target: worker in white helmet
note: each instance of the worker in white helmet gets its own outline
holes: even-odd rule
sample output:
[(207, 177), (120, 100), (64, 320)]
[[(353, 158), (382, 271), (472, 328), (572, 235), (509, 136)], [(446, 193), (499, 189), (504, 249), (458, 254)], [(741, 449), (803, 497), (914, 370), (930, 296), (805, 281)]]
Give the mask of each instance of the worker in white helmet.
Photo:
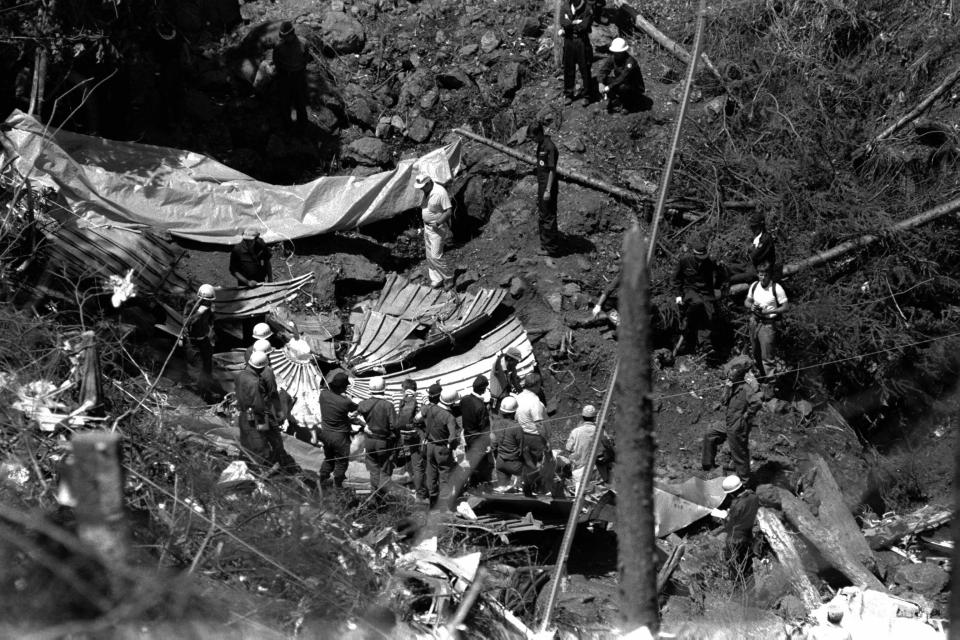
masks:
[[(570, 432), (565, 445), (572, 468), (573, 479), (575, 483), (579, 481), (591, 453), (597, 427), (596, 420), (598, 412), (595, 406), (588, 404), (581, 409), (581, 423)], [(610, 473), (612, 442), (605, 433), (601, 438), (601, 445), (598, 449), (597, 461), (595, 459), (595, 469), (600, 478), (605, 482), (609, 482)]]
[(253, 464), (271, 468), (275, 467), (286, 473), (297, 473), (300, 469), (291, 456), (285, 451), (280, 426), (282, 419), (279, 413), (279, 393), (273, 378), (265, 375), (269, 361), (268, 355), (260, 351), (253, 351), (246, 366), (237, 376), (235, 383), (235, 392), (239, 415), (238, 420), (241, 446)]
[[(459, 426), (453, 412), (460, 399), (459, 392), (454, 389), (442, 388), (436, 383), (428, 391), (428, 402), (421, 411), (426, 433), (426, 483), (430, 506), (449, 510), (452, 493), (451, 473), (456, 465), (454, 453), (459, 444), (460, 438)], [(437, 395), (433, 395), (433, 391), (440, 391)]]
[(493, 415), (492, 420), (491, 440), (495, 458), (495, 468), (498, 484), (494, 491), (498, 493), (515, 493), (520, 491), (520, 485), (524, 471), (523, 448), (523, 430), (514, 418), (519, 404), (514, 396), (506, 396), (500, 403), (499, 416)]
[(726, 563), (729, 578), (737, 583), (739, 587), (745, 588), (748, 580), (752, 575), (753, 531), (759, 507), (759, 500), (756, 494), (745, 486), (740, 477), (736, 475), (730, 475), (723, 480), (722, 487), (726, 497), (722, 506), (728, 506), (724, 520), (724, 528), (726, 535), (724, 550), (724, 559)]
[(219, 384), (212, 378), (213, 358), (215, 339), (215, 305), (216, 291), (211, 284), (203, 284), (198, 289), (196, 298), (186, 304), (184, 311), (183, 345), (187, 363), (188, 373), (198, 394), (206, 401), (211, 403), (219, 401), (223, 396), (223, 391)]
[(393, 472), (393, 462), (399, 441), (399, 431), (396, 411), (393, 404), (386, 397), (385, 391), (386, 387), (384, 377), (377, 376), (370, 379), (368, 385), (372, 396), (359, 402), (358, 411), (365, 419), (364, 434), (365, 461), (375, 499), (382, 501)]
[(645, 88), (643, 76), (638, 62), (630, 53), (628, 45), (624, 39), (618, 37), (613, 40), (609, 47), (610, 56), (602, 62), (599, 70), (600, 90), (606, 100), (608, 113), (623, 111), (637, 111), (640, 107), (644, 96)]

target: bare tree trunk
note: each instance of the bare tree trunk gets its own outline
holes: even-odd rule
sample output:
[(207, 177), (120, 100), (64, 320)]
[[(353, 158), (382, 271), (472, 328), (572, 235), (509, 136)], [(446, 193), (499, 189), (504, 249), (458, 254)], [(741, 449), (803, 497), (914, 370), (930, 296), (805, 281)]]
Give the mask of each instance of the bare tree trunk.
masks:
[(639, 227), (636, 223), (625, 235), (620, 295), (619, 362), (620, 369), (616, 387), (617, 410), (615, 422), (616, 426), (617, 463), (614, 470), (614, 479), (617, 492), (618, 542), (622, 612), (629, 630), (645, 624), (655, 635), (659, 628), (653, 487), (655, 448), (653, 433), (649, 281), (644, 245)]
[(77, 502), (76, 513), (79, 537), (92, 547), (108, 565), (123, 563), (127, 556), (127, 534), (123, 506), (123, 483), (120, 464), (120, 438), (117, 434), (102, 432), (78, 433), (71, 441), (74, 459), (70, 475), (70, 483)]
[(563, 37), (559, 35), (562, 12), (563, 0), (555, 0), (554, 9), (554, 17), (553, 32), (552, 36), (554, 48), (554, 58), (557, 69), (561, 68), (563, 51)]

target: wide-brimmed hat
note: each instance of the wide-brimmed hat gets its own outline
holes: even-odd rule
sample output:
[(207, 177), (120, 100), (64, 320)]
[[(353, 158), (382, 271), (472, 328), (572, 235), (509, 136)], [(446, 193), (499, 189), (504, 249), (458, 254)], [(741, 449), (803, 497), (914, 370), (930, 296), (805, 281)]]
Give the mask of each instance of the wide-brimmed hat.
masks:
[(609, 51), (612, 53), (620, 53), (628, 51), (629, 47), (624, 39), (619, 37), (614, 39), (609, 46)]
[(432, 180), (428, 175), (424, 174), (419, 174), (415, 179), (414, 184), (414, 188), (419, 189), (424, 187), (432, 181)]

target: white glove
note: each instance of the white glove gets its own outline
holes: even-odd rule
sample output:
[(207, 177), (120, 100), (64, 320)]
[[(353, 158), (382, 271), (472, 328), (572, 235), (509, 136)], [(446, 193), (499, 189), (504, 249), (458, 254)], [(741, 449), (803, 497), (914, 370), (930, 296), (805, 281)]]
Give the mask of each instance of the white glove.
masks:
[(593, 318), (596, 318), (601, 312), (602, 311), (600, 305), (595, 305), (592, 309), (591, 314)]
[(682, 296), (677, 296), (675, 301), (677, 305), (681, 305), (683, 303), (683, 299)]
[(558, 35), (563, 36), (565, 32), (562, 28), (557, 31)]
[(607, 93), (609, 88), (609, 86), (607, 85), (601, 84), (600, 83), (599, 88), (602, 93)]
[(715, 509), (708, 514), (714, 517), (721, 519), (726, 519), (728, 512), (727, 510)]

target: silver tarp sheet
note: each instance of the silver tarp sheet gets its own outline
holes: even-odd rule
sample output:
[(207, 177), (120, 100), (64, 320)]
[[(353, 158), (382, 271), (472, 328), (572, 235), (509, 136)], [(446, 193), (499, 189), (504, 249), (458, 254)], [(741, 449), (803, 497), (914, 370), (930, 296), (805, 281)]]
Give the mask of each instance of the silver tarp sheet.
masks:
[(265, 241), (272, 242), (354, 228), (390, 217), (419, 206), (419, 195), (412, 187), (414, 178), (421, 170), (443, 184), (450, 181), (460, 167), (461, 143), (452, 143), (418, 158), (398, 161), (396, 168), (363, 178), (347, 176), (322, 177), (303, 185), (283, 186), (259, 182), (202, 154), (170, 148), (110, 140), (48, 128), (23, 112), (14, 111), (5, 123), (9, 130), (0, 133), (3, 154), (0, 166), (12, 160), (16, 169), (35, 184), (58, 190), (72, 212), (96, 224), (121, 221), (148, 225), (187, 239), (216, 244), (235, 244), (243, 227), (258, 226)]

